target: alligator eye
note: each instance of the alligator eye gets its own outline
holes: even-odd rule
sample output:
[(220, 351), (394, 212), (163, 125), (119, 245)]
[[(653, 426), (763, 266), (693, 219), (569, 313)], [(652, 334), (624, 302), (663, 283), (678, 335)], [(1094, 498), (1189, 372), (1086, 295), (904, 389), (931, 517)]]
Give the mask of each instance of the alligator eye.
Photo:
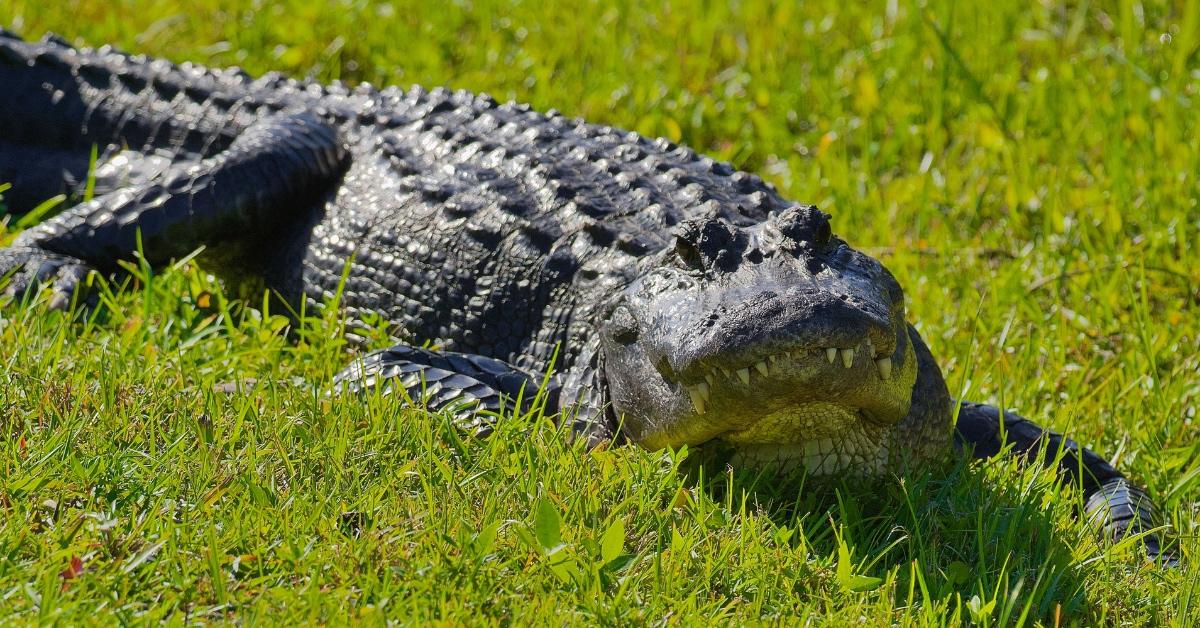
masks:
[(639, 332), (637, 321), (627, 307), (623, 306), (618, 306), (610, 316), (607, 325), (610, 336), (617, 342), (623, 344), (630, 344), (634, 342), (638, 339)]
[(694, 242), (690, 239), (683, 236), (677, 236), (675, 243), (675, 251), (677, 256), (687, 267), (698, 270), (703, 270), (703, 265), (700, 253)]
[(820, 252), (828, 247), (832, 239), (832, 234), (829, 215), (812, 206), (799, 206), (786, 211), (777, 218), (779, 231), (786, 237), (799, 244), (806, 244), (813, 250)]

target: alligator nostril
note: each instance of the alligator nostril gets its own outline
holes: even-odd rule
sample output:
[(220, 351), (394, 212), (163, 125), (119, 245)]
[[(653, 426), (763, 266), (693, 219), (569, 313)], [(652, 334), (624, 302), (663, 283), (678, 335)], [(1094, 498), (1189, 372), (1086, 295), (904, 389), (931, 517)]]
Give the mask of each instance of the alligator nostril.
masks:
[(675, 249), (677, 257), (686, 265), (690, 268), (697, 269), (702, 269), (703, 263), (699, 250), (695, 243), (686, 235), (681, 235), (676, 236)]
[(612, 338), (619, 343), (627, 345), (637, 341), (639, 334), (639, 328), (636, 320), (626, 306), (618, 306), (610, 316), (608, 322), (608, 330)]
[(763, 262), (764, 257), (762, 253), (759, 249), (755, 248), (747, 254), (747, 260), (751, 263), (755, 264), (759, 264)]

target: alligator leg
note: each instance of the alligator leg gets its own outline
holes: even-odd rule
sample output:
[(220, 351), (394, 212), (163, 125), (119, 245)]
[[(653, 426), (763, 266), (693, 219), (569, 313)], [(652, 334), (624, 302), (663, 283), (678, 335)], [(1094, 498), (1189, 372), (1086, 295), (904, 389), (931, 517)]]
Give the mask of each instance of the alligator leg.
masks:
[[(1015, 453), (1048, 466), (1057, 463), (1059, 472), (1083, 489), (1085, 499), (1085, 517), (1109, 539), (1118, 540), (1128, 535), (1146, 532), (1160, 526), (1155, 506), (1149, 496), (1101, 457), (1060, 434), (1042, 428), (1031, 421), (1013, 413), (1002, 412), (994, 406), (963, 402), (960, 407), (956, 429), (956, 442), (963, 447), (970, 447), (977, 458), (988, 458), (998, 455), (1006, 443), (1011, 444)], [(1175, 553), (1156, 532), (1142, 537), (1149, 558), (1173, 565), (1179, 561)]]
[(0, 183), (9, 186), (3, 191), (1, 208), (4, 212), (20, 215), (32, 209), (44, 201), (59, 194), (73, 195), (76, 191), (76, 186), (71, 184), (86, 179), (90, 158), (86, 152), (20, 144), (0, 139)]
[[(484, 436), (493, 432), (496, 413), (516, 407), (520, 412), (530, 409), (541, 384), (534, 376), (503, 361), (474, 354), (447, 352), (398, 345), (389, 349), (373, 352), (356, 361), (334, 377), (334, 393), (363, 393), (377, 386), (387, 393), (395, 393), (401, 387), (408, 398), (432, 411), (447, 410), (453, 413), (456, 426), (465, 432), (477, 436)], [(557, 408), (557, 387), (547, 386), (546, 408)]]
[(335, 129), (311, 113), (298, 112), (271, 116), (246, 128), (226, 150), (206, 159), (176, 162), (154, 177), (102, 194), (20, 234), (9, 249), (0, 249), (0, 278), (11, 277), (7, 291), (11, 295), (20, 295), (41, 282), (51, 278), (57, 298), (69, 294), (88, 267), (111, 273), (118, 270), (118, 261), (133, 259), (138, 250), (154, 266), (185, 255), (202, 245), (219, 246), (244, 243), (246, 233), (271, 233), (299, 208), (309, 207), (340, 176), (346, 156)]

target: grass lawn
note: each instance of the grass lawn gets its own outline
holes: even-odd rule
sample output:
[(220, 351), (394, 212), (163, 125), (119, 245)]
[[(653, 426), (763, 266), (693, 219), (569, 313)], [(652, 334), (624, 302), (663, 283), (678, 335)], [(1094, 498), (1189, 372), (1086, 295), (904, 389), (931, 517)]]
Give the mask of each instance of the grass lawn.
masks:
[[(1079, 492), (1009, 461), (969, 462), (870, 484), (820, 488), (741, 472), (686, 473), (687, 453), (620, 448), (591, 453), (569, 446), (544, 419), (513, 417), (490, 440), (464, 441), (439, 415), (398, 408), (389, 399), (327, 399), (323, 384), (353, 357), (332, 309), (293, 325), (255, 294), (232, 295), (189, 262), (155, 274), (140, 268), (124, 290), (102, 291), (102, 305), (87, 322), (38, 308), (0, 310), (0, 623), (253, 620), (318, 622), (435, 620), (493, 623), (738, 623), (800, 618), (839, 624), (1194, 624), (1200, 619), (1195, 535), (1200, 494), (1200, 263), (1200, 2), (805, 2), (577, 2), (309, 2), (0, 0), (0, 24), (35, 38), (50, 29), (82, 45), (112, 44), (132, 52), (331, 80), (462, 87), (676, 140), (769, 178), (791, 199), (813, 202), (834, 215), (834, 231), (884, 261), (907, 291), (909, 315), (935, 351), (955, 394), (1016, 409), (1097, 449), (1150, 490), (1182, 538), (1183, 567), (1165, 572), (1142, 560), (1136, 548), (1099, 546), (1077, 516)], [(213, 391), (224, 382), (242, 382), (234, 394)], [(0, 227), (0, 245), (19, 227)]]

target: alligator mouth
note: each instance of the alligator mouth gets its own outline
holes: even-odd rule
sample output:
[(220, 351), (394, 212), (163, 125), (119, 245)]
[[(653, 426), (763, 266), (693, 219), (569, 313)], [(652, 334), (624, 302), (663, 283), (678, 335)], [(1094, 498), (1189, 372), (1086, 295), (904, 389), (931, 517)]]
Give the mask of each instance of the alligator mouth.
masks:
[[(893, 378), (892, 352), (878, 351), (868, 336), (855, 346), (806, 348), (783, 351), (768, 355), (751, 364), (730, 367), (720, 366), (703, 367), (687, 379), (702, 380), (691, 384), (681, 384), (686, 391), (697, 414), (703, 415), (712, 405), (716, 391), (728, 391), (737, 396), (765, 388), (779, 388), (796, 383), (799, 375), (804, 379), (823, 376), (833, 380), (860, 373), (867, 377), (873, 370), (881, 382), (887, 382)], [(866, 419), (875, 419), (869, 410), (860, 410)], [(869, 370), (865, 367), (869, 360), (874, 368)]]

